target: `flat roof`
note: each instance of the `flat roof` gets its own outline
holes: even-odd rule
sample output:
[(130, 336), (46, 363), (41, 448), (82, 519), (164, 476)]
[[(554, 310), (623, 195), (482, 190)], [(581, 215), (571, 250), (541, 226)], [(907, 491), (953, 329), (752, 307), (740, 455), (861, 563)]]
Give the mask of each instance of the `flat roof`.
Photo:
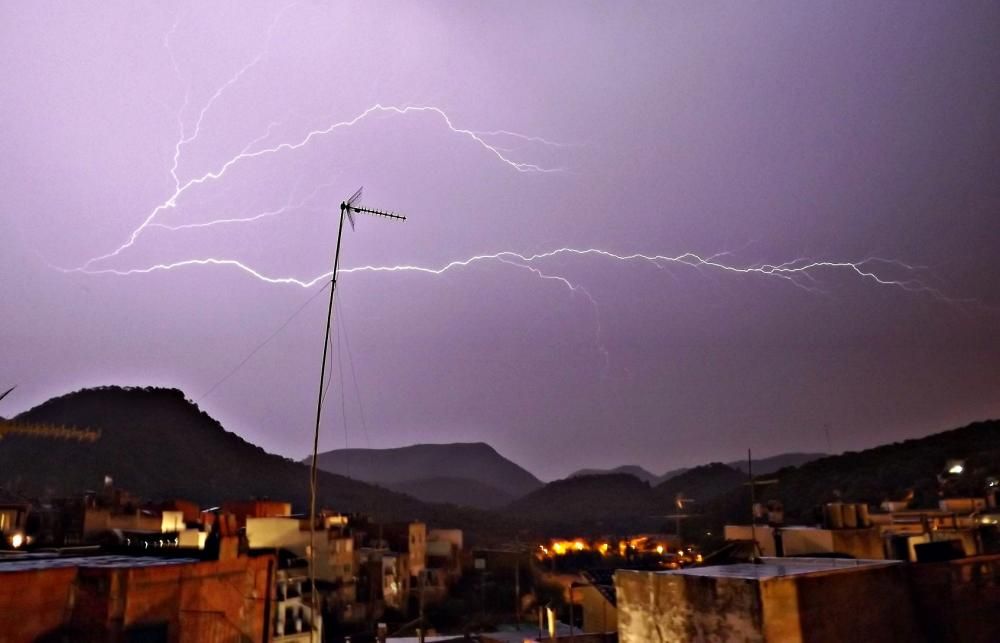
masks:
[(118, 569), (186, 564), (200, 562), (197, 558), (164, 558), (135, 556), (113, 555), (60, 557), (29, 555), (21, 557), (0, 558), (0, 573), (53, 569), (70, 567), (93, 568), (114, 568)]
[(901, 564), (900, 561), (830, 558), (762, 557), (760, 564), (746, 563), (700, 567), (692, 567), (662, 572), (666, 574), (723, 578), (734, 578), (752, 580), (762, 580), (803, 575), (865, 569)]

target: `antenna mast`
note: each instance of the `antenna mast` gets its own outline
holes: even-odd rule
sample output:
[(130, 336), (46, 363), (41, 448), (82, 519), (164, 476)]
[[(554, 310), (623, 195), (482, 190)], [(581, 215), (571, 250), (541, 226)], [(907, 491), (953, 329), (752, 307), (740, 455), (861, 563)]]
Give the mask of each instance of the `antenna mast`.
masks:
[(353, 213), (363, 213), (405, 222), (406, 217), (402, 215), (356, 205), (360, 199), (363, 188), (359, 188), (353, 195), (340, 204), (340, 215), (333, 269), (331, 274), (330, 293), (324, 339), (315, 424), (310, 476), (310, 543), (308, 556), (312, 615), (310, 626), (310, 641), (314, 636), (316, 619), (318, 614), (314, 564), (318, 466), (317, 462), (319, 433), (321, 421), (326, 375), (326, 366), (329, 347), (338, 270), (342, 236), (345, 215), (354, 230), (355, 225)]

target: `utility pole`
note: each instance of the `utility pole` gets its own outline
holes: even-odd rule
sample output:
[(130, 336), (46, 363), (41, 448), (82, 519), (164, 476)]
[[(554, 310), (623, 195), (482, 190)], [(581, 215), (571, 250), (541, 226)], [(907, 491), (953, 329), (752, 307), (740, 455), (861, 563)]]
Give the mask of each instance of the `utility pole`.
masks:
[(520, 571), (519, 558), (520, 552), (518, 552), (518, 556), (515, 560), (515, 586), (514, 593), (515, 605), (516, 629), (520, 631), (521, 615), (520, 584)]
[(515, 606), (516, 630), (520, 632), (521, 614), (520, 585), (520, 563), (521, 547), (518, 533), (515, 537), (515, 581), (514, 594)]
[(425, 597), (424, 593), (425, 587), (426, 569), (421, 569), (418, 576), (419, 590), (419, 618), (422, 628), (423, 626), (424, 617)]
[[(318, 465), (317, 461), (319, 433), (321, 421), (326, 377), (326, 368), (330, 339), (342, 237), (345, 216), (354, 230), (354, 220), (353, 213), (364, 213), (405, 222), (406, 217), (395, 213), (362, 207), (355, 204), (361, 199), (362, 187), (351, 196), (340, 204), (340, 215), (330, 287), (330, 293), (324, 338), (314, 434), (310, 476), (310, 541), (308, 561), (309, 565), (311, 606), (313, 611), (313, 623), (318, 612), (318, 606), (315, 578), (315, 541)], [(310, 640), (315, 639), (315, 627), (310, 628)]]

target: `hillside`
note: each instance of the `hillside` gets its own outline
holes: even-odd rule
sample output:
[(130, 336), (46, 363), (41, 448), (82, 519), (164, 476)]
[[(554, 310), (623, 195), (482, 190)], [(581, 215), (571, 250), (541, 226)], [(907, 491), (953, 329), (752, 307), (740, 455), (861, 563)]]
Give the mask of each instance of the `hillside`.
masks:
[[(657, 475), (640, 466), (634, 465), (624, 465), (611, 469), (581, 469), (568, 476), (573, 477), (588, 475), (602, 475), (614, 473), (624, 473), (632, 475), (655, 486), (691, 470), (690, 468), (681, 468), (669, 470), (661, 475)], [(791, 452), (754, 460), (753, 465), (755, 475), (764, 475), (772, 473), (789, 466), (800, 466), (805, 463), (827, 456), (822, 453), (805, 453)], [(729, 467), (747, 473), (747, 462), (743, 460), (724, 463)]]
[(679, 495), (693, 500), (697, 503), (705, 502), (740, 487), (748, 479), (745, 474), (725, 464), (719, 463), (712, 463), (687, 470), (680, 474), (675, 476), (656, 486), (653, 490), (655, 497), (662, 503), (673, 503)]
[(611, 469), (582, 469), (570, 474), (569, 478), (585, 476), (616, 474), (626, 474), (631, 475), (644, 482), (654, 485), (660, 482), (661, 478), (640, 466), (634, 465), (624, 465)]
[[(786, 523), (814, 523), (819, 521), (821, 504), (836, 500), (867, 503), (876, 508), (883, 500), (900, 498), (913, 491), (913, 507), (935, 507), (942, 491), (945, 495), (981, 495), (988, 477), (997, 476), (1000, 471), (1000, 421), (990, 420), (921, 438), (886, 445), (858, 452), (850, 452), (809, 462), (800, 467), (784, 469), (767, 477), (778, 479), (778, 483), (757, 487), (758, 501), (780, 500), (785, 508)], [(726, 522), (745, 522), (749, 511), (749, 490), (744, 486), (722, 495), (702, 507), (706, 529), (717, 528)], [(938, 479), (949, 459), (961, 459), (965, 462), (963, 475), (947, 478), (943, 486)]]
[[(455, 443), (451, 444), (422, 444), (390, 449), (340, 449), (318, 454), (319, 467), (325, 471), (388, 487), (416, 480), (424, 480), (442, 477), (464, 479), (497, 489), (512, 497), (520, 497), (541, 487), (542, 483), (533, 475), (518, 465), (505, 458), (489, 445), (484, 443)], [(310, 462), (311, 458), (305, 458), (304, 463)]]
[[(767, 475), (788, 467), (797, 467), (828, 456), (823, 453), (806, 453), (792, 452), (764, 458), (753, 460), (753, 469), (754, 475)], [(726, 463), (728, 466), (747, 474), (748, 464), (745, 459)]]
[(487, 510), (499, 508), (513, 501), (514, 496), (484, 483), (465, 478), (435, 477), (390, 484), (387, 487), (398, 492), (407, 494), (424, 502), (433, 503), (450, 504)]
[(578, 476), (552, 482), (508, 505), (503, 512), (542, 525), (553, 532), (574, 533), (579, 532), (606, 533), (618, 531), (645, 531), (653, 529), (661, 522), (656, 516), (665, 513), (669, 508), (658, 506), (649, 484), (627, 474), (607, 474), (605, 475)]
[[(301, 464), (269, 453), (228, 431), (174, 389), (104, 387), (83, 390), (52, 399), (14, 418), (20, 421), (60, 424), (99, 429), (102, 437), (93, 444), (10, 436), (0, 442), (0, 486), (39, 498), (73, 494), (96, 487), (110, 474), (116, 485), (150, 499), (186, 498), (210, 507), (229, 499), (261, 497), (290, 500), (298, 511), (306, 510), (308, 494), (308, 469)], [(332, 474), (321, 474), (318, 487), (321, 503), (345, 511), (363, 511), (386, 517), (410, 518), (434, 513), (431, 509), (410, 497)]]

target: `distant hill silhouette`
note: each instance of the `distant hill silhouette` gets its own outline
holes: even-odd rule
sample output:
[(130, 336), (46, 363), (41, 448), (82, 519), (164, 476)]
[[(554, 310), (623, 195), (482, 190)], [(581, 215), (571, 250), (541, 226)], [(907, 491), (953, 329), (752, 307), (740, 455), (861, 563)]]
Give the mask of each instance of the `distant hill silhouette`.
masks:
[[(670, 470), (661, 475), (657, 475), (640, 466), (634, 465), (624, 465), (611, 469), (596, 469), (592, 468), (578, 470), (568, 477), (573, 477), (585, 475), (602, 475), (612, 473), (627, 473), (649, 483), (654, 486), (687, 472), (691, 468), (681, 468)], [(800, 466), (807, 462), (827, 456), (822, 453), (804, 453), (792, 452), (754, 460), (753, 465), (755, 475), (765, 475), (789, 466)], [(747, 469), (747, 464), (745, 460), (724, 463), (728, 466), (745, 473)]]
[[(753, 460), (753, 475), (768, 475), (786, 467), (798, 467), (815, 460), (825, 457), (829, 454), (819, 453), (807, 453), (791, 452)], [(729, 466), (747, 474), (748, 463), (745, 459), (725, 463)]]
[(722, 463), (712, 463), (689, 469), (678, 475), (672, 477), (655, 487), (653, 491), (656, 498), (662, 503), (673, 504), (679, 495), (694, 500), (696, 504), (691, 507), (690, 511), (697, 511), (699, 503), (708, 501), (739, 487), (748, 480), (746, 475), (730, 466)]
[[(325, 452), (318, 455), (319, 466), (322, 470), (393, 488), (410, 481), (440, 478), (462, 479), (497, 489), (512, 498), (520, 497), (541, 487), (542, 482), (525, 469), (505, 458), (489, 445), (481, 443), (422, 444), (390, 449), (342, 449)], [(438, 493), (443, 493), (443, 486), (439, 483), (434, 485)], [(312, 458), (306, 458), (303, 462), (308, 463)], [(426, 484), (422, 488), (429, 490)]]
[(667, 508), (659, 506), (649, 484), (629, 474), (618, 473), (601, 475), (577, 476), (555, 481), (513, 502), (504, 509), (504, 513), (539, 523), (544, 523), (552, 528), (567, 530), (571, 535), (578, 530), (598, 533), (622, 530), (649, 530), (661, 522), (655, 515), (665, 513)]
[[(19, 421), (60, 424), (101, 429), (101, 437), (94, 444), (9, 436), (0, 441), (0, 485), (23, 495), (40, 498), (76, 494), (102, 485), (105, 475), (111, 475), (115, 485), (150, 499), (186, 498), (210, 507), (226, 500), (268, 497), (292, 502), (298, 511), (306, 511), (308, 494), (308, 468), (289, 459), (270, 454), (225, 429), (176, 389), (104, 387), (79, 391), (52, 399), (14, 418)], [(364, 511), (380, 516), (404, 519), (433, 515), (435, 510), (407, 496), (336, 475), (324, 473), (319, 478), (319, 496), (321, 503), (341, 511)]]
[[(749, 511), (749, 490), (737, 466), (715, 463), (679, 472), (655, 486), (626, 473), (578, 476), (545, 484), (486, 445), (480, 444), (428, 445), (378, 451), (352, 450), (346, 457), (352, 475), (381, 478), (381, 485), (403, 491), (408, 495), (332, 473), (320, 473), (320, 503), (337, 510), (369, 512), (379, 519), (422, 519), (436, 525), (457, 527), (498, 540), (508, 539), (525, 526), (550, 533), (575, 534), (646, 531), (663, 527), (663, 515), (675, 512), (674, 501), (678, 492), (697, 501), (689, 509), (701, 515), (684, 523), (689, 533), (714, 533), (723, 522), (745, 522)], [(102, 438), (91, 444), (10, 435), (0, 441), (0, 496), (40, 498), (75, 494), (98, 486), (108, 474), (117, 485), (149, 499), (187, 498), (209, 507), (225, 500), (264, 497), (291, 501), (297, 511), (305, 511), (308, 494), (308, 470), (303, 464), (266, 452), (229, 432), (175, 389), (106, 387), (79, 391), (49, 400), (12, 420), (100, 429)], [(915, 506), (935, 507), (941, 490), (938, 478), (950, 458), (966, 461), (963, 474), (947, 480), (946, 494), (981, 494), (987, 477), (1000, 475), (1000, 421), (991, 420), (921, 438), (814, 460), (773, 470), (775, 466), (814, 454), (786, 454), (754, 462), (754, 473), (779, 481), (757, 489), (759, 500), (779, 499), (784, 505), (788, 522), (815, 522), (817, 506), (832, 500), (876, 504), (912, 491)], [(453, 505), (496, 507), (500, 509), (488, 512)], [(449, 504), (424, 503), (412, 496)]]
[(659, 483), (661, 478), (640, 466), (634, 465), (624, 465), (611, 469), (592, 469), (594, 468), (581, 469), (569, 475), (569, 478), (585, 476), (615, 474), (621, 473), (631, 475), (644, 482), (654, 485)]
[(416, 480), (412, 480), (385, 485), (390, 489), (407, 494), (424, 502), (450, 504), (487, 510), (500, 508), (516, 499), (513, 495), (484, 483), (466, 478), (435, 477)]

